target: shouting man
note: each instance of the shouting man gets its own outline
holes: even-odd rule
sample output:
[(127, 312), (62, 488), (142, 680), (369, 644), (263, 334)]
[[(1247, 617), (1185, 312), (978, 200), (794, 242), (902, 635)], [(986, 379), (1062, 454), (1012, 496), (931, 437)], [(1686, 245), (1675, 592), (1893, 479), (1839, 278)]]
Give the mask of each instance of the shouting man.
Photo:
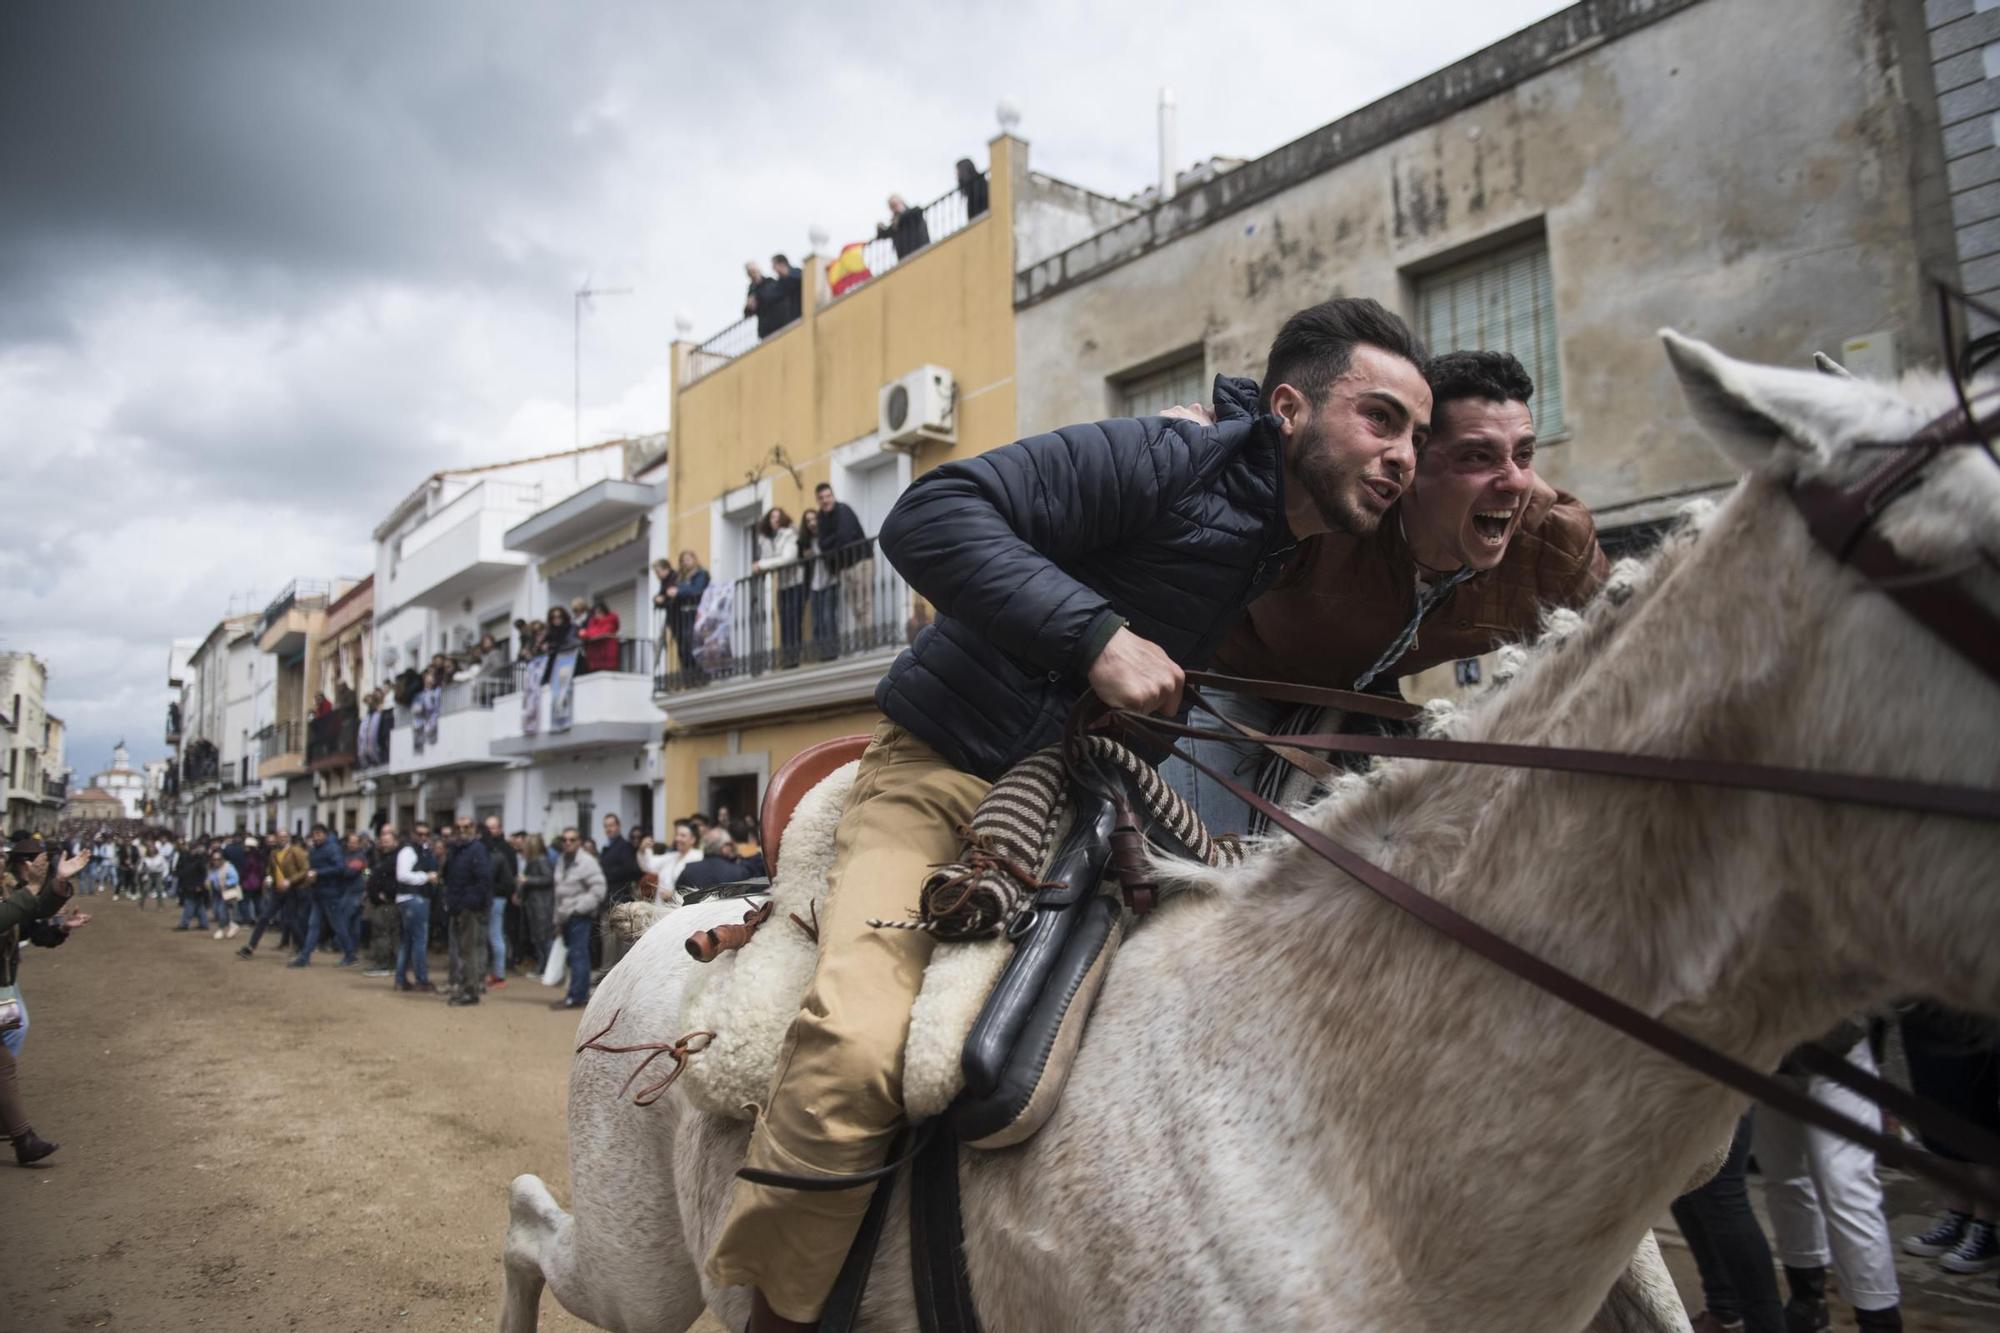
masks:
[[(928, 933), (871, 929), (870, 918), (903, 918), (914, 906), (927, 868), (957, 855), (961, 827), (991, 782), (1020, 760), (1055, 742), (1073, 702), (1088, 689), (1113, 706), (1170, 714), (1179, 711), (1184, 667), (1204, 666), (1245, 608), (1269, 585), (1298, 541), (1333, 532), (1362, 539), (1377, 530), (1406, 488), (1432, 411), (1422, 349), (1401, 320), (1372, 300), (1337, 299), (1293, 315), (1272, 345), (1264, 382), (1219, 380), (1214, 425), (1155, 417), (1066, 428), (935, 468), (907, 489), (879, 533), (882, 552), (939, 614), (892, 666), (875, 695), (885, 717), (864, 754), (836, 835), (814, 980), (795, 1019), (748, 1152), (750, 1166), (792, 1175), (848, 1175), (880, 1166), (901, 1116), (901, 1063), (913, 1003), (931, 947)], [(752, 1331), (813, 1327), (861, 1220), (870, 1192), (810, 1193), (740, 1182), (708, 1269), (716, 1283), (754, 1287)]]
[[(1513, 355), (1489, 351), (1459, 351), (1438, 355), (1426, 368), (1433, 401), (1430, 437), (1418, 449), (1413, 483), (1394, 510), (1372, 533), (1330, 533), (1305, 542), (1274, 588), (1253, 604), (1218, 652), (1219, 667), (1231, 674), (1333, 688), (1395, 693), (1398, 678), (1533, 637), (1545, 608), (1578, 606), (1595, 593), (1609, 571), (1590, 513), (1576, 497), (1554, 490), (1536, 474), (1532, 379)], [(1209, 690), (1207, 697), (1239, 724), (1277, 736), (1320, 729), (1321, 711)], [(1216, 833), (1259, 827), (1244, 804), (1178, 760), (1163, 769)], [(1236, 781), (1255, 784), (1273, 799), (1290, 770), (1256, 746), (1197, 742), (1206, 762), (1232, 769)], [(1175, 409), (1173, 414), (1206, 419), (1201, 409)]]

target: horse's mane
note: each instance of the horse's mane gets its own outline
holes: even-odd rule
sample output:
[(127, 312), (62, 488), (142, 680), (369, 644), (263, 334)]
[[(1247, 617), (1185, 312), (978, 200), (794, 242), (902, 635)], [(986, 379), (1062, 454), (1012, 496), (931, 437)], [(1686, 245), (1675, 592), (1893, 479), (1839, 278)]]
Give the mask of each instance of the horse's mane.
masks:
[(1580, 608), (1546, 608), (1532, 638), (1501, 646), (1491, 684), (1468, 704), (1455, 706), (1441, 700), (1426, 710), (1423, 734), (1456, 738), (1491, 735), (1515, 713), (1543, 710), (1632, 618), (1645, 601), (1647, 592), (1663, 582), (1691, 555), (1719, 506), (1715, 500), (1700, 499), (1684, 506), (1653, 552), (1616, 561), (1600, 590)]

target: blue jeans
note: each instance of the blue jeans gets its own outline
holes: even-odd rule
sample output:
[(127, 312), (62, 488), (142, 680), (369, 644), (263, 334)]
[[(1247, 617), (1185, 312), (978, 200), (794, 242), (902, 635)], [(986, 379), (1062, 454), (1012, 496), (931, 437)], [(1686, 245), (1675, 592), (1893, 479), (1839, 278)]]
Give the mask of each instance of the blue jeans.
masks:
[(567, 997), (572, 1003), (581, 1004), (587, 1001), (590, 991), (591, 959), (590, 950), (593, 922), (590, 917), (578, 915), (565, 920), (562, 929), (568, 957), (569, 980)]
[(364, 891), (357, 889), (343, 895), (340, 899), (340, 911), (347, 928), (347, 938), (354, 943), (350, 953), (359, 947), (361, 932), (360, 928), (364, 907)]
[(14, 1058), (19, 1058), (29, 1026), (29, 1017), (24, 995), (18, 999), (20, 1010), (20, 1024), (0, 1035), (0, 1043)]
[(182, 899), (182, 910), (178, 928), (188, 928), (191, 923), (203, 930), (207, 930), (207, 907), (208, 891), (204, 889), (187, 893)]
[(310, 963), (312, 954), (318, 946), (322, 921), (326, 923), (342, 951), (342, 962), (351, 962), (356, 960), (356, 947), (344, 909), (345, 896), (336, 890), (331, 892), (312, 891), (305, 941), (295, 961), (302, 965)]
[(505, 925), (506, 900), (495, 897), (489, 916), (489, 955), (487, 969), (491, 976), (504, 979), (506, 974), (507, 948)]
[(252, 933), (244, 948), (254, 952), (266, 932), (277, 919), (280, 905), (284, 900), (274, 889), (266, 888), (259, 895), (256, 918)]
[(401, 927), (396, 956), (396, 983), (399, 988), (409, 983), (406, 976), (414, 963), (414, 984), (428, 985), (427, 956), (430, 908), (426, 898), (419, 895), (398, 904)]

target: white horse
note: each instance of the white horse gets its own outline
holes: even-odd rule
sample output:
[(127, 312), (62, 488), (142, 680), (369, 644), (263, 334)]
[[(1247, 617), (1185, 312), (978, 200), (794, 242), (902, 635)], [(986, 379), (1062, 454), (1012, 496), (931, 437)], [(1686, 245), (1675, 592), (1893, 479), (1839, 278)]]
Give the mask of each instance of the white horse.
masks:
[[(965, 1246), (979, 1319), (991, 1331), (1259, 1329), (1545, 1333), (1589, 1326), (1653, 1221), (1730, 1131), (1742, 1099), (1549, 999), (1390, 908), (1282, 838), (1250, 862), (1173, 899), (1127, 941), (1110, 973), (1058, 1114), (1024, 1147), (962, 1158)], [(1705, 788), (1401, 761), (1347, 781), (1304, 817), (1365, 855), (1544, 958), (1756, 1066), (1885, 998), (1917, 992), (1988, 1013), (2000, 1008), (1999, 831), (1988, 825)], [(1783, 490), (1794, 476), (1849, 476), (1869, 463), (1851, 443), (1905, 438), (1951, 402), (1941, 381), (1886, 386), (1747, 365), (1668, 334), (1668, 350), (1700, 418), (1749, 475), (1731, 497), (1645, 565), (1621, 565), (1604, 597), (1528, 657), (1516, 678), (1446, 724), (1453, 736), (1740, 760), (1986, 786), (2000, 785), (2000, 688), (1814, 545)], [(532, 1175), (514, 1182), (502, 1330), (532, 1330), (543, 1279), (575, 1314), (609, 1329), (682, 1331), (707, 1305), (741, 1328), (748, 1293), (705, 1287), (698, 1270), (719, 1228), (748, 1127), (689, 1111), (676, 1094), (645, 1110), (617, 1092), (637, 1056), (583, 1055), (571, 1070), (572, 1218)], [(1929, 567), (1974, 567), (1978, 596), (2000, 602), (2000, 579), (1977, 557), (2000, 546), (2000, 470), (1973, 448), (1944, 456), (1881, 520), (1898, 549)], [(678, 1036), (682, 916), (673, 918), (610, 976), (583, 1022), (592, 1032), (622, 1005), (621, 1032)], [(915, 1328), (900, 1191), (862, 1312), (867, 1329)]]

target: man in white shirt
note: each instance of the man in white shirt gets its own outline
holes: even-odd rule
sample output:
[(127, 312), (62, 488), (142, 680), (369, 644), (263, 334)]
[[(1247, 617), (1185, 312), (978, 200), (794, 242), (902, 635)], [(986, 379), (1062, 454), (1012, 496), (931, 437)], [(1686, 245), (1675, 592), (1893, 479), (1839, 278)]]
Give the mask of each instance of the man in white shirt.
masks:
[[(397, 888), (395, 903), (400, 919), (400, 932), (395, 962), (395, 983), (397, 991), (434, 993), (435, 987), (429, 982), (427, 960), (430, 908), (429, 889), (438, 882), (437, 866), (428, 846), (419, 841), (405, 841), (396, 854), (395, 873)], [(414, 963), (414, 981), (408, 975)]]

